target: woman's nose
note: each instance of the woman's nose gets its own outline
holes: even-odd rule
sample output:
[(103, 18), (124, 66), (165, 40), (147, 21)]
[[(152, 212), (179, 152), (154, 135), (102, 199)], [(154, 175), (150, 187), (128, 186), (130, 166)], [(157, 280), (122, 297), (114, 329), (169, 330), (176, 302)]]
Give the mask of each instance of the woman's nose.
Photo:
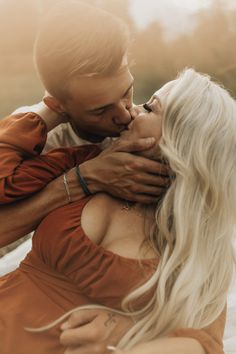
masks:
[(143, 106), (143, 104), (139, 105), (134, 105), (132, 108), (132, 116), (134, 120), (139, 114), (146, 112), (145, 111), (145, 110)]
[(132, 119), (132, 120), (136, 118), (138, 115), (144, 111), (142, 105), (133, 105), (131, 109), (130, 108), (130, 112)]

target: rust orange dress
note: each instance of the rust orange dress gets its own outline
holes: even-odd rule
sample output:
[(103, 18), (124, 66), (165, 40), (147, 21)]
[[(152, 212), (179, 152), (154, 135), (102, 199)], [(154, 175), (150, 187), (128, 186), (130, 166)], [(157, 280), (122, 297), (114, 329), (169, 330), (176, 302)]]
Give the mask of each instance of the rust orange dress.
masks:
[[(23, 327), (38, 327), (43, 326), (54, 320), (72, 308), (82, 305), (96, 303), (119, 309), (123, 298), (134, 288), (149, 278), (158, 265), (158, 261), (148, 260), (140, 261), (119, 256), (92, 242), (82, 229), (80, 220), (82, 211), (90, 197), (77, 202), (69, 204), (54, 211), (45, 218), (38, 227), (33, 237), (32, 251), (28, 254), (17, 270), (0, 278), (0, 354), (62, 354), (64, 349), (59, 342), (59, 325), (44, 333), (29, 333)], [(96, 146), (90, 146), (74, 148), (63, 148), (51, 151), (45, 155), (40, 155), (47, 137), (46, 128), (40, 117), (32, 113), (24, 115), (20, 114), (6, 118), (0, 122), (0, 154), (1, 158), (0, 181), (0, 204), (9, 203), (28, 196), (40, 190), (51, 180), (76, 164), (95, 156), (100, 152)], [(222, 342), (225, 320), (225, 310), (214, 323), (208, 327), (200, 330), (190, 329), (179, 329), (170, 336), (193, 337), (200, 341), (208, 354), (223, 354)]]

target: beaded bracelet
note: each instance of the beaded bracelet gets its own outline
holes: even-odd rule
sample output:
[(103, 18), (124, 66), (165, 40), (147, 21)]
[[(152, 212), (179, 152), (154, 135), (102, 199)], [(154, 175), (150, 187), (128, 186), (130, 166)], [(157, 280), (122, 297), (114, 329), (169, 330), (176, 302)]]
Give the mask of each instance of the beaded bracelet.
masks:
[(86, 196), (91, 196), (92, 194), (89, 189), (87, 184), (85, 180), (81, 174), (79, 165), (77, 165), (76, 168), (76, 172), (78, 179), (79, 182)]

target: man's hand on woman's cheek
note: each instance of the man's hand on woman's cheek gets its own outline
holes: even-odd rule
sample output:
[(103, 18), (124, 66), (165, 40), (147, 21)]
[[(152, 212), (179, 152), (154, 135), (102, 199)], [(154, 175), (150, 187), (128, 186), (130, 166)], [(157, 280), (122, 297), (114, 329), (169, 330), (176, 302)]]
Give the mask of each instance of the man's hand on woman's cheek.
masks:
[(60, 341), (63, 346), (65, 346), (65, 354), (104, 354), (111, 353), (111, 351), (107, 350), (107, 346), (115, 346), (128, 329), (132, 327), (133, 322), (130, 318), (104, 310), (92, 310), (80, 310), (72, 314), (66, 323), (61, 326), (62, 332), (60, 337)]

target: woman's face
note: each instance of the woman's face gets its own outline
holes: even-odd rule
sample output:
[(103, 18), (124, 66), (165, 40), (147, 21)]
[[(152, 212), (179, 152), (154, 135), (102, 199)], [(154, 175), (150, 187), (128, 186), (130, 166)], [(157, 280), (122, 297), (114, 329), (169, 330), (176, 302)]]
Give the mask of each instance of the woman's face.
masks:
[(134, 120), (129, 124), (128, 129), (121, 134), (121, 138), (136, 140), (140, 138), (154, 137), (156, 140), (156, 145), (155, 147), (144, 152), (142, 152), (142, 156), (153, 158), (158, 157), (158, 146), (162, 133), (162, 115), (163, 109), (165, 102), (165, 98), (167, 97), (168, 93), (173, 85), (174, 81), (171, 81), (166, 84), (159, 90), (155, 92), (147, 103), (143, 105), (138, 106), (134, 107), (137, 114)]
[(136, 106), (135, 109), (137, 115), (133, 121), (129, 124), (128, 129), (122, 133), (122, 137), (126, 136), (124, 137), (134, 140), (140, 138), (155, 137), (158, 142), (161, 136), (162, 113), (162, 109), (160, 101), (158, 97), (154, 94), (148, 102), (143, 105)]

